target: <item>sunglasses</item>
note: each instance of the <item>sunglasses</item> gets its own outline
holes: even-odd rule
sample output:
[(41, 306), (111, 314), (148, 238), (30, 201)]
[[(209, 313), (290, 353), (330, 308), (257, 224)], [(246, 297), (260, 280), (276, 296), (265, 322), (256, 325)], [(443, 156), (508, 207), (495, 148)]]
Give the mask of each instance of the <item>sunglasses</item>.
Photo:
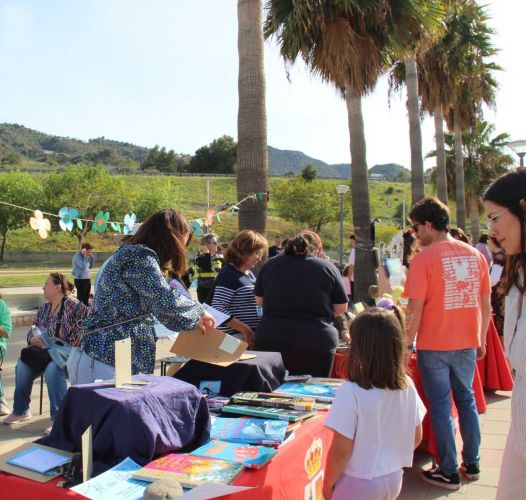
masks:
[(425, 223), (416, 223), (411, 226), (413, 231), (414, 232), (416, 233), (418, 229), (419, 226), (421, 225), (425, 225)]

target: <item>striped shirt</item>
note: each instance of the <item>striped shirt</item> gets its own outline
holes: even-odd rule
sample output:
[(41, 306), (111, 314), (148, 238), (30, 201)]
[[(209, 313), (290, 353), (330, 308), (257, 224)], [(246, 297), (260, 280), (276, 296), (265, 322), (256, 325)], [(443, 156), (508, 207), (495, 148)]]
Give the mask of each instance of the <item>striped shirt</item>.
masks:
[[(227, 264), (219, 272), (215, 285), (215, 289), (211, 306), (220, 311), (241, 321), (246, 324), (255, 331), (259, 323), (260, 319), (257, 314), (254, 292), (255, 278), (254, 274), (250, 270), (245, 274), (231, 264)], [(239, 332), (221, 324), (218, 328), (227, 334), (239, 336)]]
[(515, 372), (514, 384), (512, 396), (511, 411), (511, 423), (509, 441), (513, 442), (516, 454), (526, 459), (526, 305), (525, 296), (521, 296), (520, 291), (514, 285), (506, 296), (505, 305), (504, 338), (506, 354), (510, 361)]

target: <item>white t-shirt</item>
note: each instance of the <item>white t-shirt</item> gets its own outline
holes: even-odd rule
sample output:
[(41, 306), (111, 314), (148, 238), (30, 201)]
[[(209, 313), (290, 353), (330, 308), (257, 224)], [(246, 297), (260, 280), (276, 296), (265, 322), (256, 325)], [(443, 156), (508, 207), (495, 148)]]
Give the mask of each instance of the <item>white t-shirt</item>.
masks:
[[(355, 264), (355, 248), (352, 248), (349, 256), (348, 265), (350, 266), (354, 266)], [(349, 280), (352, 281), (354, 281), (354, 270), (349, 276)]]
[(392, 473), (404, 467), (411, 467), (413, 459), (415, 428), (422, 423), (426, 410), (415, 388), (412, 380), (408, 377), (409, 383), (408, 388), (404, 390), (373, 389), (367, 390), (360, 387), (355, 382), (346, 382), (338, 390), (334, 401), (327, 417), (325, 425), (353, 441), (353, 451), (344, 471), (347, 476), (365, 479), (370, 479)]

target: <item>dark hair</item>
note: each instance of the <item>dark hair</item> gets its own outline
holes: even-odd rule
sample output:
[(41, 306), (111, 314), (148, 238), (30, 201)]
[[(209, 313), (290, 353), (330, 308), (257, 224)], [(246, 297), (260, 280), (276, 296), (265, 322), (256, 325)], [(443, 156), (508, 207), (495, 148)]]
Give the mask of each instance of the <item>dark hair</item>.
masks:
[(343, 277), (348, 277), (349, 271), (350, 266), (348, 265), (344, 267), (341, 273)]
[(414, 204), (409, 213), (409, 219), (414, 223), (421, 223), (430, 222), (436, 231), (447, 231), (449, 224), (449, 211), (448, 207), (436, 198), (425, 198)]
[(398, 317), (390, 311), (381, 308), (373, 307), (361, 313), (356, 317), (351, 325), (351, 342), (349, 350), (349, 380), (357, 383), (361, 388), (368, 389), (374, 388), (395, 390), (407, 388), (406, 370), (404, 359), (404, 347), (402, 326)]
[(520, 290), (521, 294), (525, 293), (526, 289), (525, 285), (519, 281), (521, 269), (523, 277), (526, 276), (526, 253), (525, 249), (526, 239), (526, 233), (525, 226), (526, 222), (525, 215), (520, 203), (526, 196), (526, 168), (517, 168), (515, 171), (509, 172), (501, 176), (491, 184), (484, 195), (484, 201), (490, 201), (503, 207), (508, 209), (510, 213), (517, 217), (520, 223), (520, 239), (521, 251), (519, 254), (508, 256), (505, 268), (506, 270), (506, 276), (503, 282), (503, 289), (507, 295), (510, 289), (514, 284)]
[(306, 255), (310, 253), (310, 243), (305, 235), (301, 234), (291, 239), (288, 240), (284, 248), (284, 255), (301, 256)]
[(461, 241), (465, 243), (469, 244), (469, 240), (467, 236), (464, 231), (460, 228), (450, 228), (449, 233), (454, 239)]
[(218, 242), (218, 236), (214, 233), (208, 233), (202, 237), (201, 244), (204, 245), (210, 244), (213, 239), (216, 239)]
[(355, 240), (356, 239), (354, 234), (351, 234), (349, 238), (353, 240)]
[(81, 246), (81, 250), (84, 249), (88, 250), (92, 250), (94, 248), (92, 244), (88, 242), (83, 242)]
[(230, 263), (237, 267), (241, 266), (246, 258), (247, 257), (254, 252), (259, 251), (265, 253), (267, 252), (268, 244), (264, 236), (257, 232), (250, 230), (244, 230), (239, 232), (230, 243), (225, 253), (224, 258), (224, 263)]
[[(151, 215), (142, 223), (137, 231), (132, 237), (127, 240), (127, 244), (142, 244), (156, 252), (160, 262), (160, 266), (163, 271), (170, 269), (179, 274), (183, 274), (186, 267), (186, 246), (190, 243), (193, 233), (185, 217), (179, 212), (174, 209), (164, 209)], [(188, 237), (187, 241), (184, 240)]]
[(489, 239), (487, 234), (481, 234), (479, 238), (479, 243), (486, 244), (488, 243), (488, 239)]
[(49, 275), (55, 285), (61, 285), (61, 291), (64, 296), (67, 296), (74, 291), (75, 288), (73, 284), (68, 280), (64, 274), (58, 272), (54, 272)]
[(412, 230), (408, 229), (403, 232), (403, 249), (402, 264), (407, 267), (409, 267), (410, 261), (412, 259), (414, 252), (416, 239)]

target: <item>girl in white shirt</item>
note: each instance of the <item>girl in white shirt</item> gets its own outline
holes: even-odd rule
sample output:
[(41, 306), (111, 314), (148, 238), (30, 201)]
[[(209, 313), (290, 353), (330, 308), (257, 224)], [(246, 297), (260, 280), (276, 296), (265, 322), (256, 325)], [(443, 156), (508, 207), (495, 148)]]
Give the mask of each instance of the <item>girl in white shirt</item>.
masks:
[(352, 325), (349, 355), (349, 382), (344, 383), (337, 393), (325, 425), (333, 431), (333, 440), (328, 456), (324, 479), (323, 494), (326, 499), (381, 500), (395, 499), (401, 491), (403, 467), (411, 467), (414, 448), (420, 443), (422, 436), (422, 422), (426, 410), (411, 380), (406, 374), (404, 358), (406, 349), (403, 340), (403, 328), (400, 320), (393, 311), (377, 308), (371, 308), (357, 316)]

